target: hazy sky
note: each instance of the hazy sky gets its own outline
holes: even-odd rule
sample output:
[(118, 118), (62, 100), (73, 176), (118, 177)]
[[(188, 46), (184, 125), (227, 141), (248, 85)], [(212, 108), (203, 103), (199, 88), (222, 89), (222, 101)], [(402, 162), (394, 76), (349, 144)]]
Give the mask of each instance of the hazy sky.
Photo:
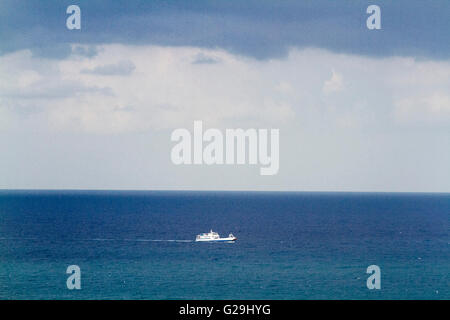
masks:
[[(446, 1), (78, 1), (0, 1), (0, 188), (85, 189), (161, 189), (347, 191), (403, 191), (450, 192), (450, 2)], [(170, 161), (171, 131), (183, 127), (192, 131), (194, 120), (203, 120), (205, 128), (280, 128), (280, 169), (276, 176), (259, 176), (259, 166), (176, 166)], [(66, 25), (66, 7), (77, 3), (81, 9), (81, 30), (67, 30)], [(368, 30), (366, 9), (372, 3), (381, 7), (382, 30)]]

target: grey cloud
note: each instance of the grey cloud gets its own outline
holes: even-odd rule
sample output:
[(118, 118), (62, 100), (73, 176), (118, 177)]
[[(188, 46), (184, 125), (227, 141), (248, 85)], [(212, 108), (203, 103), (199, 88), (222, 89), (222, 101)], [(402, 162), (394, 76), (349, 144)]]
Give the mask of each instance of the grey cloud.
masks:
[(81, 46), (77, 46), (72, 49), (72, 54), (74, 54), (79, 56), (83, 56), (89, 58), (95, 57), (98, 53), (98, 51), (96, 47), (94, 46), (89, 46), (85, 47)]
[(124, 60), (120, 61), (116, 64), (111, 64), (100, 66), (98, 66), (92, 69), (85, 69), (80, 72), (86, 74), (107, 75), (113, 75), (124, 76), (129, 75), (134, 71), (136, 67), (135, 66), (131, 61), (127, 60)]
[(57, 84), (48, 84), (40, 83), (24, 88), (20, 89), (20, 91), (16, 90), (8, 92), (4, 92), (0, 97), (16, 99), (58, 99), (65, 98), (87, 93), (96, 93), (108, 96), (115, 95), (110, 87), (87, 86), (76, 82), (66, 82), (68, 81)]
[(204, 53), (200, 53), (195, 56), (193, 61), (192, 64), (215, 64), (220, 62), (221, 61), (217, 58), (210, 56), (204, 54)]
[(33, 57), (37, 58), (56, 59), (64, 59), (68, 57), (72, 54), (89, 58), (95, 57), (98, 53), (96, 46), (92, 45), (84, 46), (76, 46), (72, 47), (71, 43), (57, 43), (59, 44), (47, 45), (37, 45), (30, 47)]
[(72, 49), (70, 44), (66, 43), (59, 43), (61, 44), (56, 44), (49, 46), (34, 46), (30, 48), (33, 57), (37, 58), (58, 59), (62, 59), (66, 58), (72, 53)]

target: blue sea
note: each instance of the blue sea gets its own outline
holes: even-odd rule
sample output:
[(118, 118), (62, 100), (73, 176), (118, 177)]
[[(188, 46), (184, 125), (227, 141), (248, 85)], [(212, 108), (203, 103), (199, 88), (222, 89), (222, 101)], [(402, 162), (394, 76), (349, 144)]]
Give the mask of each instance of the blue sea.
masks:
[[(0, 191), (0, 299), (450, 299), (450, 239), (449, 234), (450, 194), (374, 193), (234, 192), (130, 191), (7, 191)], [(239, 238), (236, 243), (195, 243), (195, 236), (211, 229), (226, 237), (230, 232)], [(68, 265), (78, 265), (81, 270), (81, 290), (69, 290), (66, 286)], [(378, 265), (381, 270), (381, 290), (369, 290), (366, 285), (368, 265)]]

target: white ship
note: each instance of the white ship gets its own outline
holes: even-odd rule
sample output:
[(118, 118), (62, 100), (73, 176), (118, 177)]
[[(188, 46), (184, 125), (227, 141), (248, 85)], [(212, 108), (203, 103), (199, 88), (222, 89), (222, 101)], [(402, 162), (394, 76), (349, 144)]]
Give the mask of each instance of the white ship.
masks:
[(220, 238), (219, 234), (217, 232), (213, 232), (212, 230), (208, 233), (203, 233), (196, 236), (196, 242), (233, 242), (237, 240), (237, 239), (231, 232), (227, 238)]

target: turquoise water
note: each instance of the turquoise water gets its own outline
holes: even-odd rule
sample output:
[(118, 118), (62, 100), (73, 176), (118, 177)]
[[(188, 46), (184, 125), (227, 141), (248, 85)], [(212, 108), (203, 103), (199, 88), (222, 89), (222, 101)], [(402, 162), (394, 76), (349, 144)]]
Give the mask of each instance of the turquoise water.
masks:
[[(449, 234), (450, 194), (313, 193), (187, 192), (29, 191), (0, 191), (0, 299), (450, 299), (450, 267)], [(192, 241), (198, 234), (212, 229), (225, 236), (231, 232), (238, 237), (237, 243), (196, 243)], [(381, 290), (368, 290), (366, 286), (366, 268), (373, 263), (381, 268)], [(74, 264), (81, 268), (81, 290), (68, 290), (66, 268)]]

